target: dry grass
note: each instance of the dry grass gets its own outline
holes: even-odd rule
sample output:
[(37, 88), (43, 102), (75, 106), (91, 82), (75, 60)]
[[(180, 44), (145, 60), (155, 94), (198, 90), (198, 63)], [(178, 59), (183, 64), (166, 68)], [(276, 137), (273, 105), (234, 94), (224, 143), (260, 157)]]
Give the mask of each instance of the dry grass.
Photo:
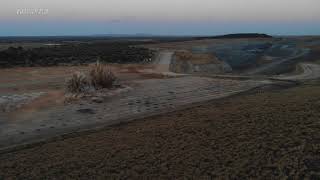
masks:
[(84, 74), (80, 72), (77, 72), (72, 75), (72, 76), (67, 82), (67, 91), (71, 93), (79, 93), (83, 92), (89, 87), (89, 83), (88, 79), (85, 74)]
[(74, 73), (71, 78), (67, 81), (66, 88), (67, 92), (74, 94), (84, 93), (93, 88), (97, 90), (100, 89), (109, 88), (113, 87), (116, 77), (109, 67), (107, 65), (97, 62), (91, 69), (89, 73), (89, 77), (86, 76), (86, 74), (79, 72)]
[(91, 85), (96, 89), (111, 88), (113, 85), (116, 79), (115, 75), (114, 74), (108, 66), (97, 62), (94, 66), (90, 71)]

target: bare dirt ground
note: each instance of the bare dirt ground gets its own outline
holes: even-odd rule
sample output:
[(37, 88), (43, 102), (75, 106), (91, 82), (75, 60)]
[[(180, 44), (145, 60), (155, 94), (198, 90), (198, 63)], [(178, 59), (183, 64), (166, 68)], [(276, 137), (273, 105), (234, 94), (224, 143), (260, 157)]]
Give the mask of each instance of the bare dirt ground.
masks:
[[(99, 104), (88, 98), (83, 101), (65, 104), (65, 80), (78, 70), (87, 74), (91, 66), (51, 67), (20, 68), (6, 69), (0, 72), (0, 81), (1, 85), (0, 92), (0, 107), (2, 110), (0, 120), (1, 125), (0, 130), (0, 148), (4, 148), (46, 139), (64, 134), (117, 123), (124, 119), (130, 119), (170, 110), (186, 105), (212, 99), (216, 99), (234, 94), (254, 88), (269, 83), (260, 81), (246, 81), (215, 79), (200, 77), (185, 77), (168, 79), (168, 77), (175, 77), (181, 75), (169, 72), (169, 67), (173, 53), (170, 51), (160, 51), (158, 56), (152, 64), (127, 64), (125, 65), (113, 64), (108, 65), (116, 75), (122, 87), (118, 90), (113, 90), (103, 94), (103, 98)], [(87, 121), (89, 117), (91, 120)]]
[[(73, 73), (77, 71), (88, 72), (90, 68), (89, 66), (58, 66), (56, 67), (29, 67), (15, 68), (1, 69), (0, 74), (0, 94), (13, 93), (22, 93), (35, 91), (45, 91), (50, 90), (63, 89), (65, 85), (65, 80)], [(140, 79), (144, 79), (161, 78), (161, 77), (154, 74), (139, 72), (145, 69), (151, 69), (155, 68), (151, 65), (125, 64), (126, 65), (114, 64), (110, 64), (109, 66), (113, 72), (117, 75), (118, 79), (122, 81), (127, 81)]]
[[(53, 67), (43, 68), (42, 67), (5, 69), (0, 72), (0, 107), (3, 111), (0, 120), (1, 125), (0, 140), (0, 147), (3, 148), (9, 146), (32, 142), (37, 139), (41, 139), (94, 127), (103, 124), (113, 124), (122, 119), (130, 119), (138, 115), (151, 114), (155, 112), (161, 112), (169, 107), (174, 108), (201, 101), (223, 97), (272, 83), (267, 77), (250, 81), (240, 80), (232, 80), (228, 77), (222, 76), (215, 80), (202, 77), (188, 77), (179, 79), (157, 80), (167, 78), (170, 73), (169, 68), (173, 52), (168, 50), (161, 50), (152, 64), (129, 64), (125, 65), (113, 64), (109, 65), (123, 85), (124, 89), (119, 91), (113, 91), (109, 93), (110, 95), (104, 97), (104, 104), (95, 105), (90, 99), (83, 102), (77, 102), (80, 106), (72, 104), (65, 105), (65, 95), (64, 91), (65, 79), (70, 76), (73, 72), (78, 71), (88, 72), (90, 66)], [(316, 79), (320, 74), (320, 68), (317, 64), (301, 64), (302, 69), (302, 73), (297, 75), (273, 77), (274, 79), (287, 80), (299, 80)], [(200, 41), (185, 42), (187, 44), (173, 43), (179, 48), (191, 48), (197, 45), (215, 43), (225, 43), (225, 40), (204, 40)], [(161, 48), (172, 48), (165, 44), (156, 45)], [(82, 114), (78, 112), (85, 109), (89, 113)], [(232, 42), (247, 41), (244, 39), (239, 40), (229, 40)], [(288, 61), (293, 58), (289, 57), (281, 61)], [(103, 112), (108, 111), (107, 116), (101, 113), (102, 108)], [(154, 99), (162, 99), (167, 98), (162, 101), (154, 101)], [(88, 117), (92, 119), (90, 122), (85, 122)], [(142, 104), (135, 103), (132, 99), (141, 102)], [(232, 76), (231, 79), (236, 79), (238, 76)], [(248, 76), (244, 79), (254, 79)], [(159, 108), (159, 104), (166, 105)], [(132, 93), (123, 93), (132, 90)], [(155, 107), (149, 107), (151, 103)]]
[[(6, 104), (5, 101), (10, 101), (22, 106), (23, 104), (19, 102), (25, 100), (29, 107), (31, 107), (30, 103), (33, 103), (32, 98), (27, 101), (30, 94), (40, 94), (34, 97), (38, 99), (34, 106), (52, 106), (58, 105), (64, 102), (65, 82), (73, 73), (78, 71), (88, 73), (90, 66), (58, 66), (56, 67), (34, 67), (1, 69), (0, 74), (0, 112), (5, 110), (5, 108), (1, 108), (2, 104)], [(152, 70), (156, 68), (152, 65), (142, 64), (127, 64), (123, 65), (117, 64), (110, 64), (109, 66), (116, 75), (119, 81), (124, 84), (130, 83), (130, 81), (148, 79), (158, 79), (167, 78), (163, 75), (154, 73)], [(37, 102), (43, 102), (41, 105)]]
[(95, 179), (115, 178), (130, 179), (153, 178), (157, 179), (178, 178), (189, 178), (204, 179), (208, 178), (241, 179), (320, 179), (319, 136), (320, 128), (319, 124), (320, 86), (316, 85), (307, 85), (288, 90), (233, 97), (224, 100), (208, 102), (202, 105), (183, 110), (107, 128), (98, 132), (48, 143), (0, 155), (0, 178), (5, 179)]
[(106, 126), (154, 114), (159, 114), (170, 111), (183, 106), (228, 96), (267, 84), (269, 82), (264, 82), (248, 80), (244, 81), (216, 79), (201, 77), (180, 77), (182, 78), (160, 79), (155, 79), (135, 81), (131, 81), (132, 85), (127, 88), (118, 89), (121, 93), (114, 92), (112, 95), (107, 95), (113, 91), (103, 93), (103, 98), (97, 103), (90, 98), (85, 98), (77, 102), (58, 106), (57, 105), (47, 109), (35, 109), (34, 105), (42, 104), (41, 98), (18, 110), (6, 113), (0, 119), (1, 124), (0, 129), (0, 148), (4, 148), (21, 144), (35, 142), (64, 134), (69, 133)]
[[(277, 92), (265, 92), (258, 88), (275, 83), (269, 79), (278, 79), (284, 81), (304, 81), (319, 78), (319, 65), (312, 63), (301, 63), (301, 74), (266, 77), (230, 75), (214, 78), (200, 76), (189, 76), (170, 79), (166, 74), (172, 54), (165, 49), (190, 49), (195, 45), (199, 47), (206, 43), (211, 44), (211, 39), (177, 44), (166, 44), (151, 47), (162, 50), (156, 63), (147, 65), (110, 65), (124, 86), (132, 90), (108, 96), (101, 103), (93, 102), (90, 98), (66, 105), (64, 103), (64, 82), (66, 77), (76, 70), (88, 71), (88, 67), (22, 68), (0, 71), (0, 96), (10, 98), (13, 93), (21, 96), (25, 93), (44, 92), (39, 97), (8, 114), (0, 114), (0, 147), (4, 150), (0, 155), (0, 178), (41, 179), (61, 179), (120, 178), (184, 178), (204, 178), (211, 177), (235, 179), (267, 179), (271, 178), (312, 179), (320, 179), (319, 136), (319, 82)], [(260, 93), (216, 100), (257, 88)], [(29, 143), (39, 142), (6, 150), (10, 146), (19, 145), (25, 142)], [(224, 43), (224, 40), (213, 40), (217, 43)]]

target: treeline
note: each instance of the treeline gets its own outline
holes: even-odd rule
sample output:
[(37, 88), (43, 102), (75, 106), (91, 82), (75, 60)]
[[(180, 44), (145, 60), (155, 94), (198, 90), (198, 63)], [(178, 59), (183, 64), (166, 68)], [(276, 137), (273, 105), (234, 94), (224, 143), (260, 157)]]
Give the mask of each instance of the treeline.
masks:
[(153, 52), (149, 49), (138, 47), (133, 47), (134, 43), (130, 42), (104, 42), (100, 43), (96, 42), (97, 43), (92, 43), (68, 44), (51, 47), (42, 47), (30, 49), (25, 49), (21, 47), (16, 47), (18, 48), (11, 47), (7, 49), (0, 52), (0, 67), (30, 66), (50, 66), (66, 64), (81, 64), (95, 62), (98, 58), (101, 61), (111, 63), (140, 63), (148, 60), (153, 57)]

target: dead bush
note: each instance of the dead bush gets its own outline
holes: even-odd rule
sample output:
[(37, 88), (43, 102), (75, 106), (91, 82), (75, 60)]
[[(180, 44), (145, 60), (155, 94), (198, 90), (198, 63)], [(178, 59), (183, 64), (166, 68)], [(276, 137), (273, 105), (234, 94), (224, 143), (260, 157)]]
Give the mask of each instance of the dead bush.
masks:
[(80, 72), (75, 72), (69, 80), (67, 80), (67, 91), (71, 93), (80, 93), (84, 92), (88, 89), (89, 85), (90, 85), (88, 80), (85, 74), (84, 74)]
[(113, 85), (116, 79), (115, 75), (107, 65), (97, 62), (93, 67), (90, 72), (91, 85), (96, 89), (111, 88)]

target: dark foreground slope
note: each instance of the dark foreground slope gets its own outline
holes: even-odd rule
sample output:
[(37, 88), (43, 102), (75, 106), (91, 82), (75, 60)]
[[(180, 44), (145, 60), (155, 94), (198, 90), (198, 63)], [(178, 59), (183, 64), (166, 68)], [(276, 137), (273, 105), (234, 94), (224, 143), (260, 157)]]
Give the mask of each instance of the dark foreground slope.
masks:
[(215, 102), (210, 102), (200, 106), (160, 116), (152, 117), (113, 127), (91, 134), (44, 144), (40, 146), (0, 155), (0, 178), (43, 179), (88, 179), (108, 177), (148, 177), (154, 178), (177, 177), (193, 177), (197, 179), (201, 177), (226, 177), (239, 179), (250, 178), (268, 179), (284, 177), (291, 177), (295, 179), (311, 178), (320, 179), (320, 126), (319, 122), (320, 114), (320, 85), (306, 85), (301, 87), (281, 91), (239, 96)]

